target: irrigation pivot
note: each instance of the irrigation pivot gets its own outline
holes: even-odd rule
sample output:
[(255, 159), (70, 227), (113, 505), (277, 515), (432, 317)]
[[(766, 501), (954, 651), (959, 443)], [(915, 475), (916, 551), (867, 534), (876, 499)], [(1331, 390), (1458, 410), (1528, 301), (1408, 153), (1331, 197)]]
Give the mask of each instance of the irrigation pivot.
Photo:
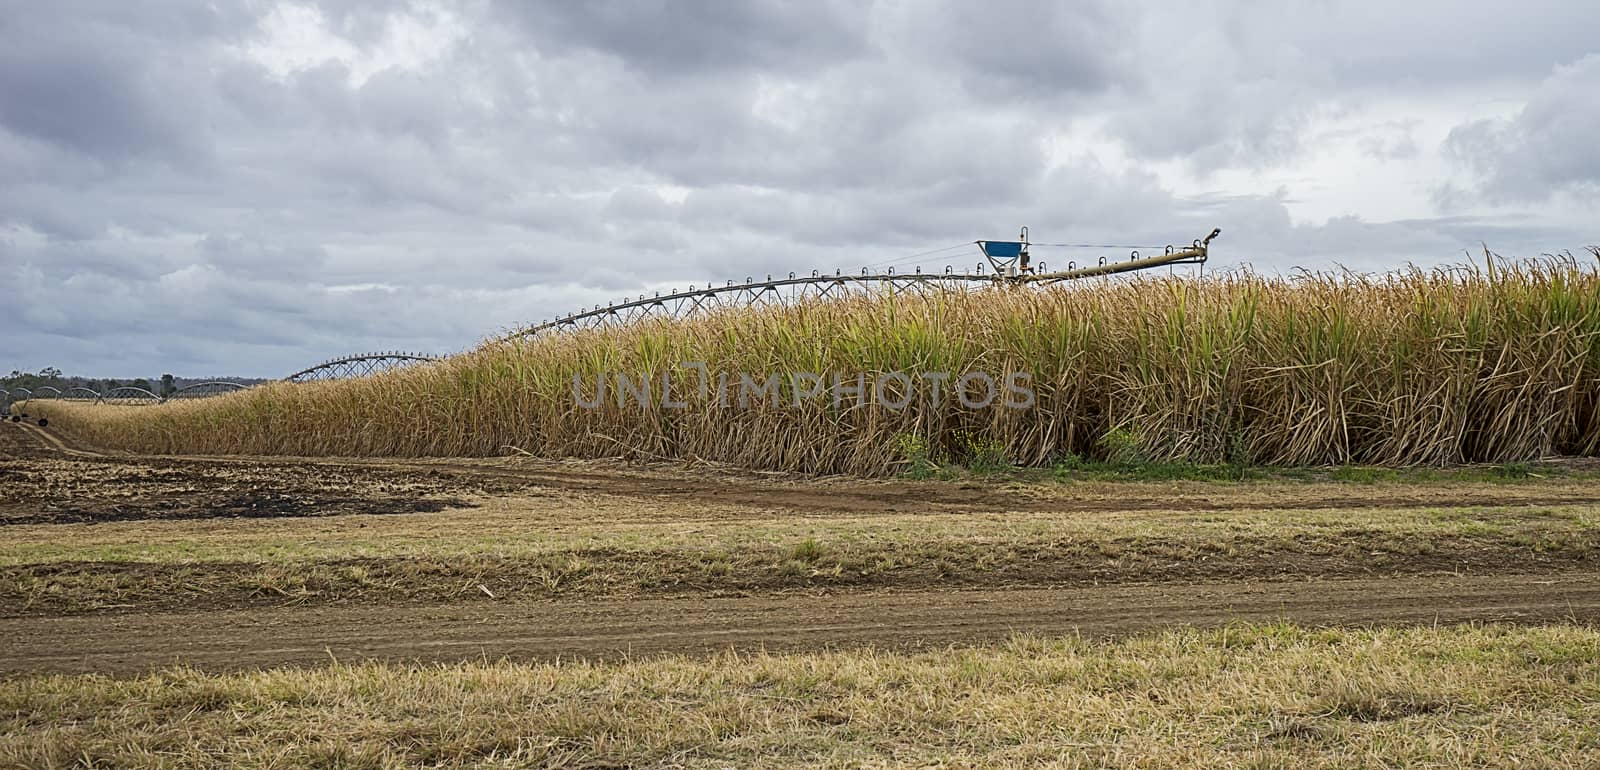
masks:
[(1194, 240), (1189, 247), (1179, 250), (1168, 244), (1163, 253), (1143, 257), (1138, 250), (1132, 251), (1128, 260), (1111, 262), (1102, 257), (1096, 265), (1077, 267), (1075, 263), (1069, 263), (1066, 270), (1048, 271), (1042, 261), (1037, 268), (1032, 265), (1027, 227), (1022, 227), (1017, 241), (978, 241), (979, 246), (993, 268), (1000, 281), (1015, 283), (1052, 283), (1136, 271), (1167, 265), (1190, 264), (1202, 264), (1208, 259), (1209, 243), (1220, 234), (1220, 228), (1215, 228), (1203, 238)]
[(1033, 260), (1033, 246), (1122, 248), (1092, 244), (1034, 244), (1029, 241), (1025, 226), (1016, 241), (981, 240), (924, 253), (931, 254), (976, 244), (985, 259), (971, 270), (959, 272), (948, 265), (942, 273), (896, 272), (894, 267), (864, 268), (858, 273), (812, 271), (809, 275), (790, 273), (785, 277), (768, 275), (764, 281), (749, 277), (742, 282), (728, 282), (644, 296), (595, 307), (522, 328), (501, 337), (503, 341), (562, 331), (624, 325), (650, 317), (682, 317), (710, 309), (759, 305), (842, 294), (857, 289), (879, 286), (898, 291), (920, 291), (964, 285), (1043, 285), (1182, 264), (1202, 264), (1207, 260), (1210, 242), (1220, 234), (1220, 228), (1180, 249), (1169, 245), (1161, 252), (1143, 256), (1136, 246), (1126, 260), (1110, 261), (1103, 257), (1095, 264), (1080, 267), (1074, 262), (1067, 262), (1066, 269), (1052, 270), (1046, 262)]
[(99, 396), (95, 403), (100, 404), (133, 405), (153, 405), (163, 403), (163, 397), (145, 388), (133, 386), (123, 386), (108, 390)]
[[(1044, 260), (1034, 261), (1033, 247), (1076, 247), (1123, 248), (1096, 244), (1032, 244), (1025, 226), (1016, 240), (981, 240), (922, 253), (896, 262), (976, 245), (985, 259), (964, 272), (947, 265), (943, 272), (923, 272), (919, 266), (911, 272), (897, 272), (892, 262), (855, 273), (811, 271), (809, 275), (766, 276), (764, 281), (747, 276), (743, 282), (730, 281), (645, 297), (589, 308), (512, 332), (501, 340), (533, 337), (557, 331), (622, 325), (653, 317), (675, 318), (722, 307), (744, 307), (838, 296), (875, 287), (900, 292), (938, 291), (962, 285), (1043, 285), (1182, 264), (1202, 264), (1208, 259), (1209, 243), (1221, 233), (1219, 228), (1181, 250), (1169, 245), (1162, 252), (1143, 256), (1135, 246), (1126, 260), (1110, 261), (1101, 256), (1098, 263), (1081, 267), (1069, 261), (1064, 269), (1052, 270)], [(101, 393), (78, 386), (63, 392), (52, 387), (40, 388), (50, 393), (35, 393), (19, 388), (0, 392), (0, 402), (7, 406), (16, 401), (42, 397), (124, 404), (162, 403), (168, 400), (208, 397), (247, 389), (240, 383), (213, 381), (192, 384), (164, 397), (143, 388), (124, 387)], [(328, 360), (289, 375), (284, 381), (301, 383), (363, 377), (418, 363), (436, 361), (437, 357), (419, 353), (385, 352), (356, 354)]]
[(439, 360), (435, 357), (419, 353), (383, 352), (351, 355), (323, 362), (295, 373), (284, 379), (290, 382), (307, 382), (343, 379), (367, 376), (419, 362), (429, 362)]
[(225, 381), (207, 381), (190, 384), (176, 390), (166, 396), (165, 400), (204, 398), (247, 389), (249, 387), (240, 383)]

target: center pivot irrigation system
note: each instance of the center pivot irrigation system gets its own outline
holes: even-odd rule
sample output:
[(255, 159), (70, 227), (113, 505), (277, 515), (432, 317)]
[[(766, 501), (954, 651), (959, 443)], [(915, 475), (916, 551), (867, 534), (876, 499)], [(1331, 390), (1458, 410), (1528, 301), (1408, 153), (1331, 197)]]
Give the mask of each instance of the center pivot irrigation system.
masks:
[[(1203, 265), (1208, 259), (1210, 242), (1221, 234), (1218, 228), (1184, 248), (1094, 244), (1043, 244), (1030, 242), (1027, 227), (1022, 228), (1016, 241), (981, 240), (922, 253), (861, 269), (859, 273), (813, 271), (808, 275), (767, 276), (764, 281), (748, 277), (742, 283), (731, 281), (633, 299), (591, 308), (522, 328), (500, 338), (504, 341), (530, 338), (569, 330), (596, 329), (633, 323), (648, 318), (679, 318), (718, 308), (758, 306), (832, 297), (878, 288), (900, 291), (942, 290), (960, 286), (1005, 285), (1013, 286), (1044, 285), (1177, 265)], [(143, 388), (125, 387), (102, 393), (75, 387), (63, 392), (47, 385), (34, 392), (21, 388), (0, 392), (0, 407), (29, 398), (55, 398), (125, 404), (152, 404), (176, 399), (205, 397), (247, 388), (243, 384), (224, 382), (195, 383), (164, 397)], [(285, 377), (285, 381), (300, 383), (361, 377), (438, 358), (420, 353), (384, 352), (351, 355), (325, 361)], [(947, 265), (943, 272), (897, 272), (893, 265), (960, 248), (969, 248), (975, 243), (985, 259), (969, 271), (959, 272)], [(1034, 247), (1059, 247), (1131, 250), (1128, 259), (1109, 261), (1104, 257), (1082, 266), (1070, 260), (1063, 269), (1053, 269), (1044, 261), (1034, 261)]]
[(386, 352), (357, 354), (329, 360), (307, 368), (285, 378), (289, 382), (308, 382), (362, 377), (419, 362), (436, 361), (436, 357), (418, 353)]
[[(924, 273), (919, 266), (912, 272), (898, 272), (891, 266), (862, 268), (859, 274), (836, 271), (832, 275), (814, 270), (808, 275), (767, 276), (764, 281), (748, 277), (741, 283), (730, 281), (645, 297), (595, 307), (519, 329), (501, 338), (505, 340), (528, 338), (559, 331), (625, 325), (650, 317), (683, 317), (710, 309), (779, 303), (841, 295), (856, 290), (885, 287), (893, 291), (949, 288), (964, 285), (1042, 285), (1183, 264), (1202, 265), (1208, 259), (1209, 243), (1221, 233), (1219, 228), (1182, 249), (1169, 245), (1159, 252), (1142, 255), (1140, 249), (1159, 249), (1163, 247), (1129, 247), (1094, 244), (1036, 244), (1029, 241), (1026, 226), (1015, 241), (977, 241), (911, 256), (902, 261), (977, 244), (985, 259), (970, 272), (958, 272), (948, 265), (942, 273)], [(1051, 270), (1045, 261), (1033, 262), (1031, 251), (1032, 247), (1133, 248), (1128, 259), (1112, 262), (1101, 256), (1097, 263), (1081, 266), (1069, 261), (1064, 270)]]

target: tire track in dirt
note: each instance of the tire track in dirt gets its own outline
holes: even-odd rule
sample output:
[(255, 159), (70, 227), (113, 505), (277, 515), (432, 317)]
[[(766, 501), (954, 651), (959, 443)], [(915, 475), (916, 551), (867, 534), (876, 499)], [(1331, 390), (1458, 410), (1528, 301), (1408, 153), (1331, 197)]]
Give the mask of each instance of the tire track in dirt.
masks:
[(1512, 575), (1289, 582), (1249, 582), (1040, 590), (873, 592), (840, 595), (718, 599), (659, 599), (570, 603), (553, 602), (403, 607), (331, 607), (197, 613), (126, 614), (108, 617), (55, 617), (0, 620), (0, 675), (83, 672), (132, 675), (175, 664), (215, 671), (370, 660), (420, 662), (510, 659), (528, 661), (708, 653), (727, 649), (789, 651), (863, 645), (908, 648), (994, 641), (1016, 633), (1115, 636), (1174, 626), (1215, 626), (1230, 622), (1286, 620), (1309, 625), (1349, 625), (1481, 622), (1600, 622), (1600, 572), (1551, 575)]

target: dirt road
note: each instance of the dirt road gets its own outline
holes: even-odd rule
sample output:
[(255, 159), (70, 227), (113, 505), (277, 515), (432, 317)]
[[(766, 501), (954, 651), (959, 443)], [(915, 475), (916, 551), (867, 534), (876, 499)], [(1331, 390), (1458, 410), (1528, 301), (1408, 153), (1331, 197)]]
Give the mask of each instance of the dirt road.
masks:
[(981, 642), (1021, 632), (1107, 636), (1178, 625), (1213, 626), (1236, 620), (1289, 620), (1306, 624), (1415, 624), (1484, 621), (1517, 623), (1600, 620), (1600, 573), (1555, 575), (1424, 578), (1282, 583), (1132, 586), (1061, 590), (933, 591), (720, 599), (659, 599), (575, 603), (469, 604), (422, 607), (330, 607), (244, 611), (0, 619), (0, 673), (93, 672), (126, 675), (174, 664), (221, 670), (375, 659), (392, 661), (527, 660), (636, 656), (727, 649), (774, 651), (863, 644), (905, 647)]

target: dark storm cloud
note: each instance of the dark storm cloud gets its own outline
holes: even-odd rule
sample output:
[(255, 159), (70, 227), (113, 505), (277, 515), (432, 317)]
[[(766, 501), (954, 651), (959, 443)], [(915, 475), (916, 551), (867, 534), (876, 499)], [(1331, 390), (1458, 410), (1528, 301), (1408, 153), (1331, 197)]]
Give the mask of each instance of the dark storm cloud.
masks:
[[(1553, 188), (1581, 195), (1600, 175), (1588, 129), (1597, 123), (1590, 10), (1530, 1), (1509, 12), (1499, 6), (1201, 2), (1152, 11), (1130, 3), (861, 3), (475, 2), (441, 5), (329, 0), (318, 3), (20, 3), (0, 16), (0, 181), (0, 358), (15, 369), (53, 365), (94, 374), (284, 374), (319, 358), (365, 348), (459, 349), (503, 328), (621, 297), (748, 276), (856, 269), (938, 247), (1009, 235), (1026, 223), (1040, 241), (1184, 243), (1220, 224), (1219, 262), (1271, 270), (1339, 263), (1363, 269), (1456, 259), (1482, 239), (1505, 250), (1573, 248), (1577, 227), (1482, 216), (1376, 222), (1349, 215), (1312, 223), (1290, 216), (1296, 190), (1216, 180), (1215, 174), (1269, 172), (1306, 156), (1309, 125), (1360, 108), (1375, 94), (1403, 102), (1445, 88), (1531, 94), (1510, 118), (1466, 122), (1446, 147), (1478, 181), (1453, 191), (1461, 201), (1530, 200)], [(1350, 135), (1315, 134), (1382, 163), (1409, 163), (1438, 150), (1420, 117), (1404, 113)], [(977, 260), (966, 246), (928, 259), (930, 270)], [(1054, 263), (1099, 255), (1063, 250), (1043, 254)], [(1193, 176), (1187, 189), (1163, 162)]]

